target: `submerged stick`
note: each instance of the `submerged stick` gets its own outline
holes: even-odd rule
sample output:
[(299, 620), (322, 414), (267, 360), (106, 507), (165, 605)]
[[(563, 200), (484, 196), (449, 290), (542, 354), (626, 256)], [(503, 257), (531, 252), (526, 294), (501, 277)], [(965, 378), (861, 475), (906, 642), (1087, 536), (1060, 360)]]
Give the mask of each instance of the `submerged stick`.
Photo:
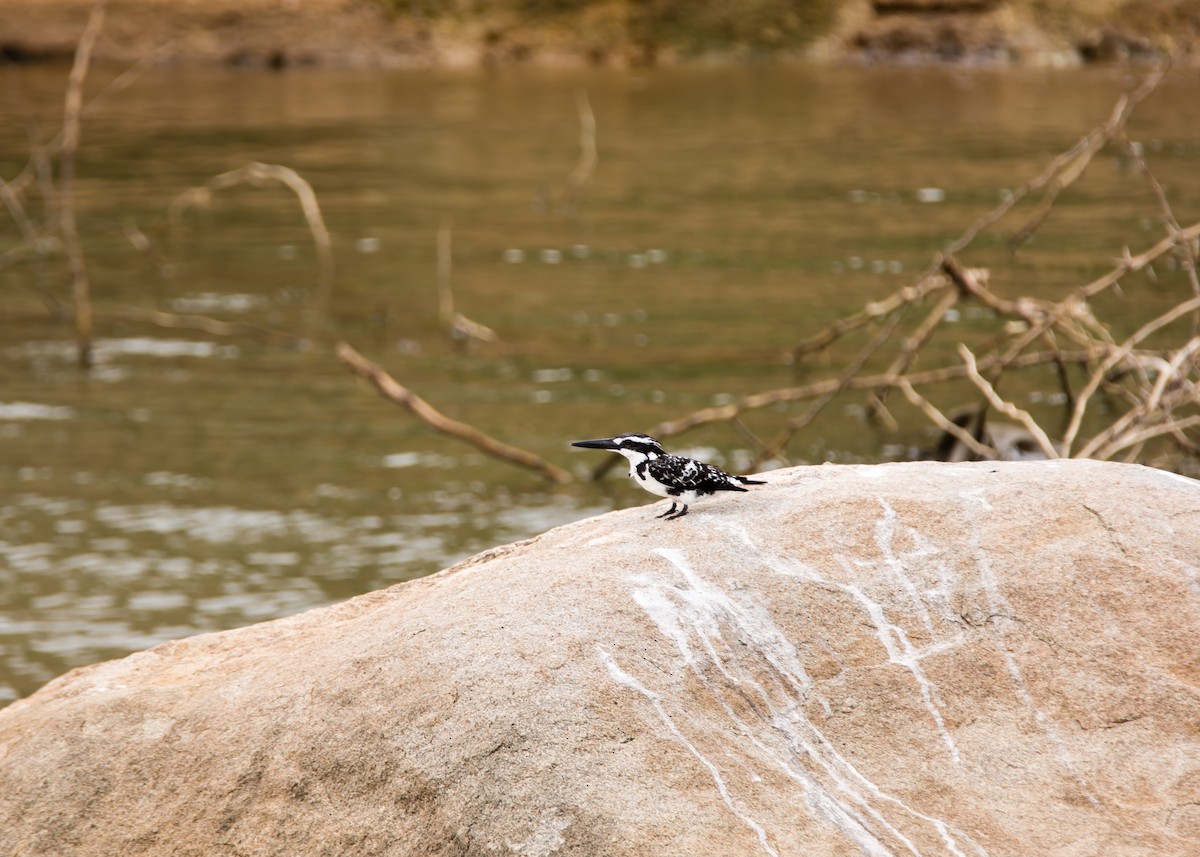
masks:
[(383, 397), (405, 408), (436, 431), (462, 440), (490, 456), (537, 471), (552, 482), (561, 484), (572, 480), (569, 473), (531, 452), (514, 447), (493, 438), (469, 425), (447, 417), (418, 395), (399, 383), (378, 365), (364, 358), (349, 344), (342, 342), (336, 346), (336, 355), (361, 377), (371, 382)]
[(164, 328), (196, 330), (220, 336), (231, 336), (251, 338), (268, 344), (304, 350), (310, 345), (309, 340), (285, 332), (243, 323), (229, 322), (198, 315), (173, 313), (164, 311), (137, 307), (122, 307), (116, 312), (123, 317), (133, 320), (148, 322)]
[(78, 359), (81, 368), (90, 368), (93, 362), (92, 349), (92, 310), (90, 300), (90, 289), (84, 255), (79, 239), (74, 200), (75, 157), (79, 146), (83, 91), (95, 43), (103, 25), (106, 0), (97, 0), (91, 11), (87, 24), (77, 46), (67, 85), (64, 108), (63, 140), (60, 152), (60, 183), (59, 187), (61, 230), (72, 280)]
[(452, 329), (455, 314), (451, 280), (452, 256), (451, 252), (452, 218), (447, 214), (440, 222), (437, 235), (437, 273), (436, 280), (438, 296), (438, 311), (439, 321), (446, 330)]

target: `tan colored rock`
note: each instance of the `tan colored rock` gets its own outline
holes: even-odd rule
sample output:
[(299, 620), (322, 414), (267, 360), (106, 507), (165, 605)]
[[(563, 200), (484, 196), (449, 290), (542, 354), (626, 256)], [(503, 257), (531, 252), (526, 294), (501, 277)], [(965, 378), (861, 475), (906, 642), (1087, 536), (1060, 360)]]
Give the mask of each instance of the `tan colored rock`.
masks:
[(804, 468), (768, 474), (771, 484), (748, 494), (708, 499), (676, 523), (652, 519), (659, 506), (626, 510), (563, 527), (528, 542), (495, 549), (435, 576), (279, 621), (175, 642), (117, 661), (77, 670), (0, 713), (0, 853), (7, 855), (744, 855), (1182, 855), (1199, 853), (1200, 810), (1200, 484), (1150, 468), (1076, 461)]

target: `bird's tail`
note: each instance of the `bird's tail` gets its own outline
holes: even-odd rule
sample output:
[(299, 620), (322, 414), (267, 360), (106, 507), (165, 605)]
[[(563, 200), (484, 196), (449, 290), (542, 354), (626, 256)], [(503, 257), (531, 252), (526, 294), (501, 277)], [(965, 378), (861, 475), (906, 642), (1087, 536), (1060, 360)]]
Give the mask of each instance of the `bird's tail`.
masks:
[(734, 478), (744, 485), (757, 485), (768, 484), (765, 480), (756, 480), (741, 476), (734, 476)]

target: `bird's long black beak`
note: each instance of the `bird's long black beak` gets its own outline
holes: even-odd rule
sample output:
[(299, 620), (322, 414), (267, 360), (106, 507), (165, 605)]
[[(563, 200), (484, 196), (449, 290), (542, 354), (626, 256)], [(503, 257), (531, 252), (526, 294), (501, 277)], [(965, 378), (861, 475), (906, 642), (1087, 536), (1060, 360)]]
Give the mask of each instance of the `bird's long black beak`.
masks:
[(609, 437), (604, 439), (584, 440), (572, 442), (572, 446), (592, 449), (613, 450), (618, 449), (618, 445)]

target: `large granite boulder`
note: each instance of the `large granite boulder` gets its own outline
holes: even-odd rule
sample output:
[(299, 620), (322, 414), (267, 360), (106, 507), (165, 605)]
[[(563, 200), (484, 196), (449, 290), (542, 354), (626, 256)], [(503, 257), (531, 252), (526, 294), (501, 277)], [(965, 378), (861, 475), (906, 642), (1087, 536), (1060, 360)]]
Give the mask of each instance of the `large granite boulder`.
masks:
[(116, 661), (77, 670), (0, 712), (0, 854), (9, 855), (713, 855), (1179, 855), (1200, 853), (1200, 483), (1136, 465), (1072, 462), (805, 467), (767, 475), (771, 483), (750, 493), (706, 499), (678, 522), (653, 520), (660, 506), (631, 509), (564, 526), (529, 541), (489, 551), (435, 576), (278, 621), (179, 641)]

